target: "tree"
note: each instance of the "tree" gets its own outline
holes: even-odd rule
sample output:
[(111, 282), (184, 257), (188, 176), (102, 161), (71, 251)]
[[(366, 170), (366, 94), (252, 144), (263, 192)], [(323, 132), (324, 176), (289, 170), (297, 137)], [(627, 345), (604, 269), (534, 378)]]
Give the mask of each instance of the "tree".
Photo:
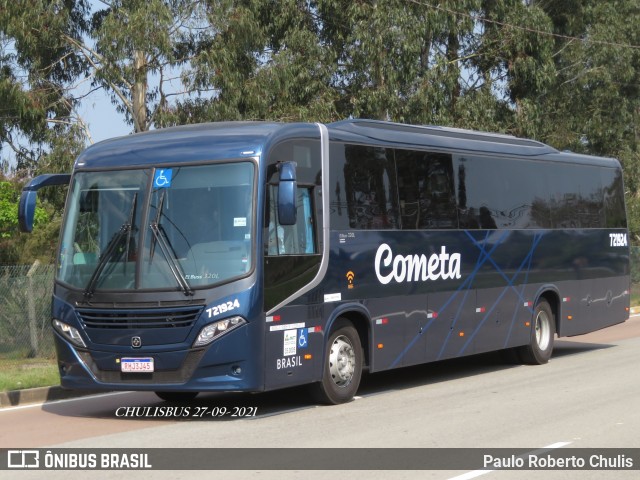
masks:
[(86, 31), (87, 26), (85, 16), (88, 8), (85, 0), (0, 0), (0, 103), (2, 107), (0, 115), (0, 150), (8, 147), (15, 156), (18, 170), (32, 175), (40, 157), (46, 153), (51, 142), (64, 138), (74, 123), (73, 110), (77, 100), (70, 94), (69, 86), (84, 70), (83, 60), (76, 55), (66, 39), (80, 39)]
[(210, 0), (206, 2), (207, 8), (208, 36), (202, 40), (192, 61), (194, 72), (189, 89), (208, 93), (202, 96), (191, 97), (178, 105), (176, 110), (180, 123), (190, 123), (199, 121), (257, 119), (289, 121), (329, 121), (337, 119), (335, 104), (337, 96), (331, 85), (335, 60), (330, 49), (318, 41), (320, 27), (315, 4), (296, 0), (270, 1), (250, 0), (244, 1), (222, 0)]
[[(89, 66), (87, 74), (91, 76), (93, 86), (102, 88), (108, 92), (117, 108), (133, 126), (135, 132), (147, 131), (152, 126), (163, 126), (170, 103), (168, 98), (182, 94), (179, 69), (188, 64), (195, 48), (202, 22), (201, 2), (194, 0), (100, 0), (104, 8), (93, 13), (91, 21), (90, 37), (93, 42), (81, 41), (67, 37), (69, 44), (83, 57)], [(178, 82), (177, 87), (171, 87), (172, 82)]]
[(618, 158), (623, 164), (627, 194), (629, 227), (636, 242), (640, 241), (640, 150), (639, 146), (640, 94), (640, 33), (635, 26), (640, 22), (640, 8), (635, 0), (623, 0), (615, 3), (592, 0), (574, 0), (566, 4), (562, 2), (540, 2), (551, 18), (559, 35), (555, 41), (556, 79), (547, 90), (539, 94), (539, 105), (545, 115), (538, 137), (561, 149), (570, 149), (575, 151)]
[[(595, 0), (453, 0), (446, 2), (405, 0), (93, 0), (0, 0), (0, 145), (18, 158), (18, 180), (39, 172), (69, 171), (73, 159), (91, 138), (75, 109), (89, 88), (106, 91), (134, 132), (183, 123), (226, 120), (330, 121), (354, 116), (412, 123), (426, 123), (505, 132), (538, 139), (559, 148), (620, 158), (624, 164), (631, 230), (640, 233), (640, 159), (638, 147), (638, 118), (640, 114), (640, 52), (639, 9), (636, 0), (602, 2)], [(44, 193), (54, 219), (62, 209), (62, 192)]]

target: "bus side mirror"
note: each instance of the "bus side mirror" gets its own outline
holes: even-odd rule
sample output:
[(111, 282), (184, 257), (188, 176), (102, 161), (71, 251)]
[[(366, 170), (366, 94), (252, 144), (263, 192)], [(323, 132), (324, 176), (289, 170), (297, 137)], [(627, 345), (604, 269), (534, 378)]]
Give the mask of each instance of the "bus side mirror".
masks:
[(297, 183), (296, 174), (296, 162), (288, 161), (290, 162), (283, 162), (278, 164), (279, 172), (279, 180), (277, 206), (278, 208), (278, 220), (280, 225), (296, 225), (296, 203)]
[(71, 175), (67, 174), (48, 174), (46, 175), (41, 175), (31, 180), (23, 189), (19, 203), (18, 213), (19, 227), (22, 232), (29, 233), (32, 231), (36, 206), (37, 196), (37, 192), (40, 188), (57, 185), (64, 185), (69, 184)]

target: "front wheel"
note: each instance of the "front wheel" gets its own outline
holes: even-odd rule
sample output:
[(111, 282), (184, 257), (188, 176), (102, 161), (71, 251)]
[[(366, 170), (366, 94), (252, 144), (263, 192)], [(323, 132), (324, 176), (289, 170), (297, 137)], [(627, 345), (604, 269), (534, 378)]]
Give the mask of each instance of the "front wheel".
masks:
[(535, 306), (533, 317), (533, 322), (529, 344), (518, 348), (518, 353), (523, 363), (534, 365), (544, 364), (548, 362), (552, 353), (554, 344), (555, 326), (555, 318), (550, 305), (546, 300), (542, 299)]
[(351, 323), (344, 319), (339, 319), (327, 341), (325, 352), (322, 381), (312, 385), (312, 392), (315, 398), (322, 403), (335, 404), (345, 403), (351, 400), (357, 392), (361, 378), (363, 363), (363, 353), (359, 335)]

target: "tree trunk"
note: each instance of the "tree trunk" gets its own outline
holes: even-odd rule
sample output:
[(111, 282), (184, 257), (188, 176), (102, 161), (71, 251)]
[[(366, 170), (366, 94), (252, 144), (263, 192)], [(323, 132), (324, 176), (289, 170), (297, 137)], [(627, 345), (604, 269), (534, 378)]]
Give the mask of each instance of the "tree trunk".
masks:
[(135, 50), (134, 55), (135, 82), (132, 88), (132, 106), (133, 110), (132, 115), (134, 123), (135, 132), (140, 132), (147, 131), (149, 127), (147, 119), (146, 97), (147, 89), (147, 82), (146, 59), (143, 51)]

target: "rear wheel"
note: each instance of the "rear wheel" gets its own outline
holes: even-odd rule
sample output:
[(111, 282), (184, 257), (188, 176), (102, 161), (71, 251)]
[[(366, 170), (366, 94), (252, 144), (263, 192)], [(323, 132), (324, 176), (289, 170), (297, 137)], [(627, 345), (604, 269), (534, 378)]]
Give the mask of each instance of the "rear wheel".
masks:
[(533, 322), (529, 344), (518, 348), (518, 353), (523, 363), (535, 365), (544, 364), (548, 362), (551, 356), (553, 350), (555, 330), (555, 318), (552, 310), (547, 300), (541, 299), (536, 305), (533, 316)]
[(155, 393), (159, 398), (165, 401), (172, 402), (184, 402), (189, 401), (195, 399), (199, 392), (164, 392), (160, 391)]
[(351, 400), (357, 392), (361, 378), (363, 363), (363, 353), (359, 335), (351, 323), (344, 319), (338, 319), (325, 347), (325, 356), (322, 381), (311, 386), (314, 398), (322, 403), (335, 404), (345, 403)]

